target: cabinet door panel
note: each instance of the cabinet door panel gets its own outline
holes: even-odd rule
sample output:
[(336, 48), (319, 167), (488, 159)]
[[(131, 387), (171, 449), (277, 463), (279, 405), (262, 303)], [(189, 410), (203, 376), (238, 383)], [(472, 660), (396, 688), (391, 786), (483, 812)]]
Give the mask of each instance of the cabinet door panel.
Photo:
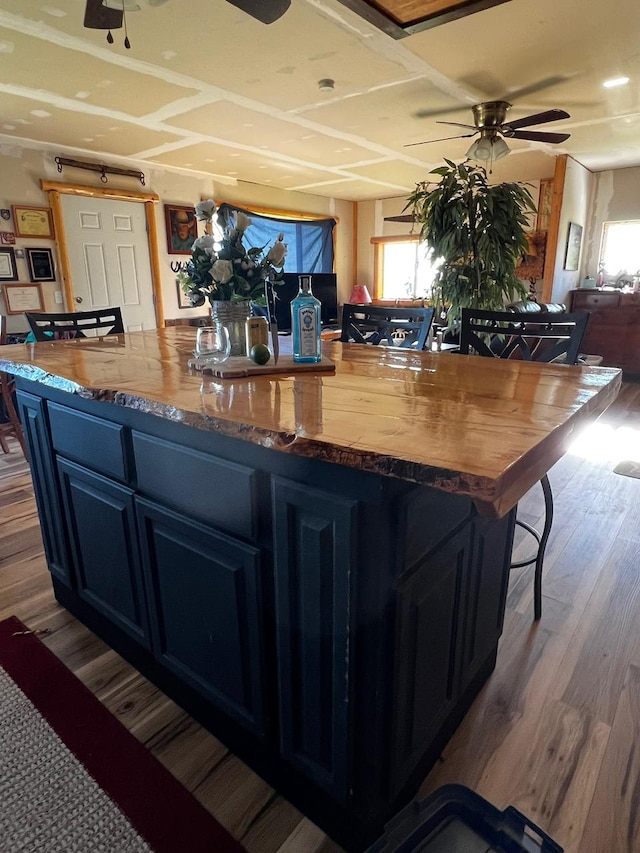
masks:
[(49, 568), (52, 574), (67, 585), (72, 585), (72, 580), (62, 516), (60, 511), (58, 490), (51, 446), (49, 440), (44, 401), (28, 393), (19, 391), (17, 395), (18, 407), (27, 446), (45, 551)]
[(437, 552), (431, 554), (402, 585), (398, 592), (396, 644), (396, 682), (394, 686), (397, 711), (393, 726), (393, 786), (397, 788), (424, 753), (436, 731), (454, 707), (460, 692), (460, 687), (466, 587), (471, 538), (471, 524), (467, 526)]
[(79, 595), (103, 614), (144, 645), (149, 646), (145, 596), (138, 554), (133, 496), (133, 491), (61, 458), (58, 463), (73, 561), (75, 568)]
[(275, 535), (276, 596), (280, 700), (281, 749), (285, 757), (320, 785), (341, 798), (347, 793), (348, 715), (349, 697), (352, 687), (348, 680), (351, 635), (350, 588), (356, 560), (356, 503), (279, 478), (274, 478), (272, 489)]
[(143, 564), (151, 599), (153, 645), (155, 654), (166, 666), (227, 713), (258, 733), (264, 731), (263, 657), (259, 576), (259, 553), (256, 549), (139, 497), (137, 507), (142, 546)]
[(468, 595), (462, 689), (464, 689), (495, 649), (502, 631), (509, 574), (510, 553), (512, 549), (515, 514), (515, 509), (499, 521), (476, 519), (473, 526), (473, 555), (468, 585)]

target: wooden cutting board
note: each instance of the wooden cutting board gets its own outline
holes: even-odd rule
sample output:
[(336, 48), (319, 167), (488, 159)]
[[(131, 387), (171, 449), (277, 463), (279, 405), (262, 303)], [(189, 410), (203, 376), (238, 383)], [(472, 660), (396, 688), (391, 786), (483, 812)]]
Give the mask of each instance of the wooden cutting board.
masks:
[(239, 356), (231, 357), (226, 361), (219, 364), (213, 364), (204, 368), (202, 373), (224, 379), (239, 378), (260, 375), (322, 372), (335, 371), (335, 364), (330, 360), (323, 356), (321, 361), (317, 363), (306, 363), (298, 364), (293, 362), (293, 355), (280, 355), (276, 366), (272, 358), (266, 365), (257, 365), (248, 358)]

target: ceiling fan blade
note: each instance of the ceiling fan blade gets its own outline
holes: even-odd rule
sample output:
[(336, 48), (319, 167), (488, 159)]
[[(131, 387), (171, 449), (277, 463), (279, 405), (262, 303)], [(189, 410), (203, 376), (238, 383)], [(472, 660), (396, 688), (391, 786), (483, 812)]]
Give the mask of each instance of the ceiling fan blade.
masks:
[(287, 10), (290, 6), (291, 0), (226, 0), (228, 2), (265, 24), (271, 24), (280, 18)]
[(416, 221), (413, 214), (402, 214), (400, 215), (384, 217), (384, 221), (397, 222), (408, 223), (412, 223)]
[(416, 118), (426, 118), (441, 115), (456, 113), (471, 109), (472, 104), (458, 104), (460, 105), (444, 108), (439, 108), (419, 110), (411, 114)]
[(474, 133), (448, 137), (429, 140), (427, 140), (420, 142), (406, 144), (402, 147), (410, 147), (418, 145), (431, 143), (456, 139), (466, 138), (474, 136), (478, 132), (477, 129)]
[(504, 99), (511, 103), (531, 94), (533, 94), (564, 82), (568, 79), (568, 75), (555, 75), (541, 80), (529, 85), (513, 91), (508, 92)]
[(448, 125), (466, 128), (474, 130), (474, 131), (478, 129), (475, 125), (471, 125), (457, 122), (442, 121), (438, 121), (435, 123), (442, 123)]
[(87, 0), (85, 9), (84, 28), (103, 29), (117, 29), (122, 27), (123, 19), (123, 13), (122, 9), (111, 9), (102, 5), (102, 0)]
[(565, 141), (572, 135), (567, 133), (557, 133), (530, 131), (516, 131), (507, 137), (510, 139), (519, 139), (552, 143), (557, 144)]
[(505, 121), (504, 126), (514, 129), (556, 121), (570, 118), (570, 115), (566, 111), (558, 109), (553, 109), (521, 118), (514, 121)]

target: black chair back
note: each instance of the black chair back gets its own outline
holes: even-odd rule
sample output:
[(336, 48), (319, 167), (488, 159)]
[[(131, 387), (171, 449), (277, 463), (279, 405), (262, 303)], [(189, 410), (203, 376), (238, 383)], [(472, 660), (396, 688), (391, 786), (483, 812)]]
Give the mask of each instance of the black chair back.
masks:
[(421, 350), (426, 349), (429, 330), (433, 319), (434, 309), (421, 307), (411, 308), (348, 304), (343, 307), (340, 341), (416, 349)]
[(508, 311), (502, 312), (463, 308), (461, 314), (460, 353), (467, 354), (473, 352), (484, 357), (515, 358), (530, 361), (576, 364), (589, 318), (589, 312), (559, 313), (539, 313), (518, 315)]
[(88, 337), (86, 331), (94, 331), (99, 335), (124, 334), (124, 329), (121, 311), (118, 307), (88, 311), (68, 313), (24, 313), (36, 340), (40, 342)]

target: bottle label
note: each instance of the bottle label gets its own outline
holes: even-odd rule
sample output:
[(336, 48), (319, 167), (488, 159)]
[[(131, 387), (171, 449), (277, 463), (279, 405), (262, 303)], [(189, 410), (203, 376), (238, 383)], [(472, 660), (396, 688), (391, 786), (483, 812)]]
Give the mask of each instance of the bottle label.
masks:
[(299, 335), (299, 347), (301, 356), (316, 356), (317, 350), (316, 312), (314, 306), (300, 308), (298, 313)]

